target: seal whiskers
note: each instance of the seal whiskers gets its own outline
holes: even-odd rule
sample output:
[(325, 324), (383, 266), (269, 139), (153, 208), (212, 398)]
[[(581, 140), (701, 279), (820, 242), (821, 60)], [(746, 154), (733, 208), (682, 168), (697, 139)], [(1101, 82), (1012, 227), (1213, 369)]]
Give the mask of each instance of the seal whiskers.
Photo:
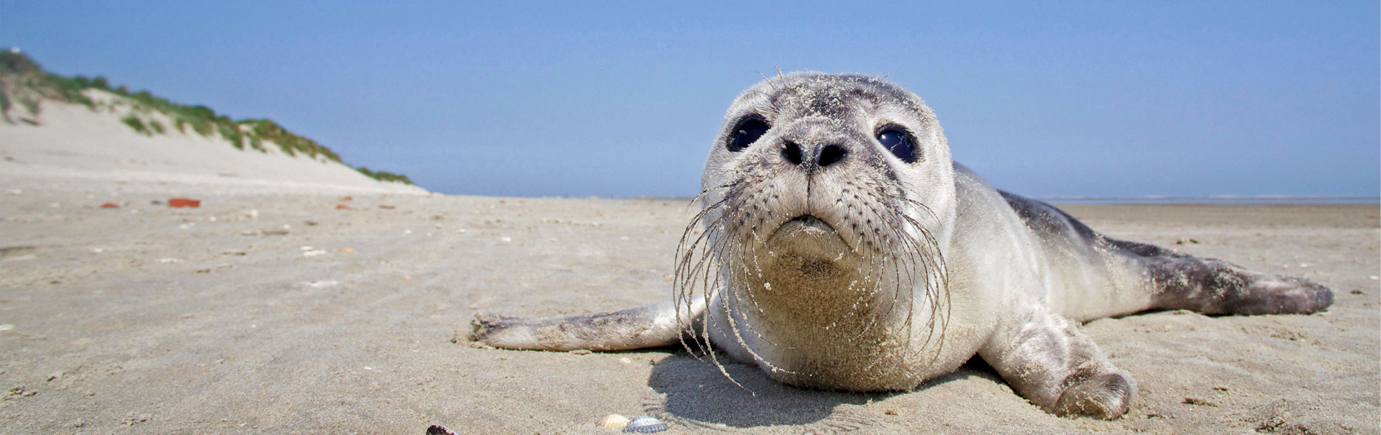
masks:
[[(851, 246), (839, 248), (831, 260), (806, 260), (787, 252), (775, 252), (765, 231), (781, 234), (784, 227), (823, 226), (817, 233), (834, 232), (829, 226), (810, 214), (795, 218), (773, 230), (770, 213), (759, 214), (777, 198), (759, 184), (765, 179), (750, 174), (718, 186), (724, 198), (709, 205), (689, 224), (692, 229), (711, 216), (717, 216), (699, 236), (688, 229), (678, 245), (677, 299), (685, 299), (687, 294), (710, 293), (725, 299), (725, 320), (736, 344), (771, 373), (798, 373), (759, 351), (759, 346), (802, 356), (810, 353), (806, 348), (819, 337), (834, 336), (830, 341), (873, 343), (859, 348), (898, 353), (901, 359), (918, 359), (935, 336), (943, 337), (944, 319), (935, 314), (948, 302), (937, 297), (944, 286), (943, 258), (937, 240), (921, 222), (907, 214), (903, 207), (919, 205), (919, 215), (934, 218), (935, 214), (921, 204), (883, 188), (863, 189), (851, 183), (857, 203), (850, 204), (841, 222), (855, 231)], [(818, 287), (823, 293), (804, 298), (808, 309), (833, 306), (844, 307), (829, 314), (799, 312), (785, 320), (769, 318), (772, 311), (779, 312), (804, 296), (800, 291)], [(853, 278), (831, 286), (791, 282), (796, 279), (816, 280), (835, 275), (829, 272), (847, 256), (856, 257)], [(924, 342), (912, 340), (917, 294), (929, 309)], [(782, 271), (764, 269), (763, 259), (796, 262)], [(815, 300), (841, 290), (849, 302), (839, 304)], [(791, 342), (774, 341), (761, 331), (786, 328), (799, 334), (770, 333)], [(857, 368), (866, 373), (885, 358), (868, 358)], [(763, 297), (773, 301), (774, 310), (763, 309)], [(712, 281), (685, 278), (713, 276), (725, 278)], [(737, 240), (733, 246), (725, 246), (726, 240)], [(924, 292), (912, 293), (915, 287), (925, 288)], [(771, 326), (783, 321), (790, 327)], [(711, 249), (695, 249), (703, 243)], [(701, 199), (713, 193), (708, 188)], [(720, 287), (720, 282), (738, 284)], [(696, 343), (699, 350), (710, 347)], [(745, 338), (744, 329), (753, 334)], [(687, 287), (699, 283), (701, 288)]]

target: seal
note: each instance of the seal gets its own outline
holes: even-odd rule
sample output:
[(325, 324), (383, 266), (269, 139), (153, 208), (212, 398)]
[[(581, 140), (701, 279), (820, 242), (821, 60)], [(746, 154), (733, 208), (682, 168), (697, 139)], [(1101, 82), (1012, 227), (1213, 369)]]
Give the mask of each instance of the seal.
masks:
[(702, 180), (701, 211), (686, 229), (678, 250), (672, 301), (614, 312), (542, 318), (476, 315), (471, 338), (498, 348), (554, 350), (621, 350), (681, 344), (719, 363), (714, 349), (761, 368), (777, 381), (802, 387), (854, 391), (912, 390), (925, 380), (953, 371), (977, 354), (1020, 394), (1046, 411), (1059, 415), (1115, 419), (1126, 413), (1137, 391), (1133, 376), (1113, 365), (1078, 325), (1091, 320), (1146, 311), (1186, 309), (1208, 314), (1310, 313), (1325, 309), (1334, 301), (1330, 289), (1302, 279), (1258, 274), (1219, 260), (1196, 257), (1151, 245), (1105, 237), (1052, 205), (997, 190), (951, 158), (949, 145), (932, 110), (917, 96), (878, 77), (797, 72), (771, 78), (747, 90), (733, 102), (708, 157)]

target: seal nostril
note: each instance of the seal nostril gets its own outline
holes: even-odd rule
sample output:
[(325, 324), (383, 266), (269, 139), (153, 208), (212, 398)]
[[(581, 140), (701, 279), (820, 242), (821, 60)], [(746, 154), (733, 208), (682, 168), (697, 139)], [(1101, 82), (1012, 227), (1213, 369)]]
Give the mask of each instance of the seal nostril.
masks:
[(826, 167), (843, 160), (847, 153), (845, 149), (837, 145), (829, 145), (822, 149), (819, 157), (818, 164), (821, 167)]
[(801, 149), (799, 145), (790, 141), (786, 141), (782, 151), (783, 157), (794, 165), (800, 165), (802, 161)]

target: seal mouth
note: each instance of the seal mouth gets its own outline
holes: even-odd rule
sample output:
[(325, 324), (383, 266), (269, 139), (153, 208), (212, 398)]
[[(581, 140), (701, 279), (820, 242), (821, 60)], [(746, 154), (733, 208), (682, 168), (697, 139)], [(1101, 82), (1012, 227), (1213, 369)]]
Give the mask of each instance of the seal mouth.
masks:
[(834, 228), (820, 218), (810, 214), (804, 214), (791, 219), (784, 223), (778, 230), (779, 231), (788, 226), (800, 226), (804, 228), (820, 231), (835, 232)]
[(837, 260), (852, 250), (837, 231), (831, 225), (815, 216), (806, 214), (791, 219), (779, 226), (767, 240), (767, 246), (780, 253), (788, 253), (798, 255), (816, 257), (832, 260)]

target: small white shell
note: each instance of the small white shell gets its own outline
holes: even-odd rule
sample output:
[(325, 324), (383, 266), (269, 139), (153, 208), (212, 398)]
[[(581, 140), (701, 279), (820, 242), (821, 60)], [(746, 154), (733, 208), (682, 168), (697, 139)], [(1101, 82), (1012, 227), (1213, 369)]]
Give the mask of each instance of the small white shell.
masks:
[(622, 430), (627, 426), (630, 421), (630, 419), (624, 416), (617, 414), (609, 414), (599, 421), (598, 425), (604, 428), (616, 430)]
[(652, 433), (664, 431), (668, 429), (669, 426), (652, 417), (646, 416), (640, 416), (631, 420), (623, 430), (626, 433)]

